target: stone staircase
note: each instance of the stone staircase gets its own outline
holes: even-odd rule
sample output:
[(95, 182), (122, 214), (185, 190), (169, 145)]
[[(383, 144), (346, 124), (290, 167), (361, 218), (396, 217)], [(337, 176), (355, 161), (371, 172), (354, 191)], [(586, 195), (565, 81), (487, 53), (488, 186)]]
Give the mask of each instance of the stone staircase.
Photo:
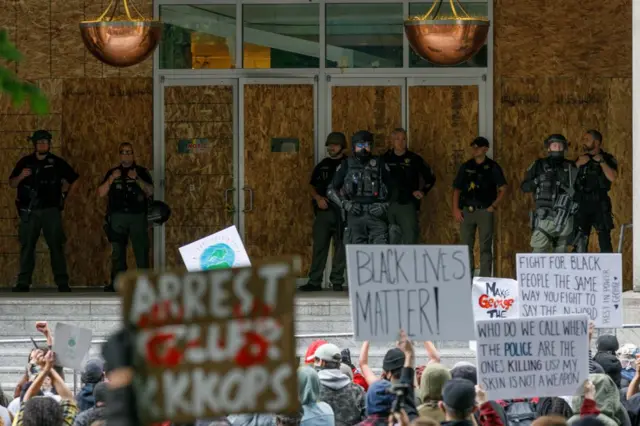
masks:
[[(119, 299), (114, 296), (100, 294), (63, 296), (56, 293), (0, 298), (0, 383), (5, 390), (12, 390), (23, 373), (32, 344), (28, 337), (39, 338), (43, 337), (35, 330), (35, 322), (46, 320), (53, 332), (57, 322), (65, 322), (92, 329), (94, 341), (104, 339), (119, 326), (121, 316)], [(353, 362), (357, 363), (361, 345), (343, 334), (352, 332), (349, 302), (344, 293), (323, 292), (319, 294), (299, 296), (296, 301), (296, 335), (302, 336), (297, 339), (297, 351), (299, 356), (303, 357), (307, 347), (313, 340), (328, 335), (325, 339), (351, 351)], [(475, 361), (475, 354), (468, 348), (468, 342), (434, 342), (441, 353), (443, 363), (450, 365), (462, 360)], [(370, 363), (374, 369), (380, 369), (384, 355), (392, 345), (391, 341), (388, 345), (372, 345), (369, 354)], [(418, 363), (426, 363), (426, 354), (423, 347), (417, 348)], [(73, 387), (74, 375), (72, 370), (67, 370), (64, 376), (69, 385)], [(98, 356), (101, 344), (97, 343), (92, 346), (90, 356)], [(80, 371), (76, 375), (76, 386), (80, 386)], [(2, 342), (11, 339), (12, 343)], [(23, 340), (19, 344), (14, 341)]]

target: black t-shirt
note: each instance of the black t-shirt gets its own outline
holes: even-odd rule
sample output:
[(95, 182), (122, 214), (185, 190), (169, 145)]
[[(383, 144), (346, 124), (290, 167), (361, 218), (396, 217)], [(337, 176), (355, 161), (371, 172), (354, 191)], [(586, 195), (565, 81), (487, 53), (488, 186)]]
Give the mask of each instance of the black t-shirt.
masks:
[(20, 209), (30, 208), (34, 210), (55, 207), (61, 208), (62, 192), (62, 186), (63, 180), (70, 184), (74, 183), (79, 177), (78, 173), (63, 159), (49, 152), (43, 160), (39, 160), (35, 153), (23, 157), (19, 160), (11, 174), (9, 179), (17, 177), (21, 173), (23, 169), (31, 169), (32, 174), (21, 181), (17, 188), (17, 204)]
[(407, 150), (403, 155), (397, 155), (392, 148), (385, 153), (383, 157), (385, 162), (389, 167), (391, 171), (392, 182), (391, 195), (391, 200), (403, 204), (407, 204), (411, 202), (420, 203), (413, 195), (413, 192), (420, 190), (425, 194), (432, 188), (436, 180), (435, 175), (429, 166), (420, 155)]
[(460, 190), (460, 208), (467, 207), (486, 208), (490, 207), (497, 198), (497, 189), (507, 184), (501, 166), (487, 156), (484, 161), (479, 164), (473, 159), (466, 162), (459, 168), (458, 172), (453, 184), (454, 188)]
[(318, 195), (325, 197), (327, 192), (327, 189), (332, 180), (337, 168), (342, 163), (342, 158), (335, 159), (327, 157), (317, 164), (312, 173), (310, 184), (315, 188)]
[(108, 198), (110, 213), (118, 212), (131, 213), (144, 213), (147, 209), (147, 196), (136, 180), (128, 177), (129, 170), (135, 169), (138, 178), (147, 183), (153, 185), (152, 177), (147, 169), (134, 163), (131, 167), (126, 168), (120, 165), (109, 170), (105, 176), (101, 184), (105, 183), (116, 169), (120, 169), (121, 173), (120, 177), (114, 180), (110, 187)]

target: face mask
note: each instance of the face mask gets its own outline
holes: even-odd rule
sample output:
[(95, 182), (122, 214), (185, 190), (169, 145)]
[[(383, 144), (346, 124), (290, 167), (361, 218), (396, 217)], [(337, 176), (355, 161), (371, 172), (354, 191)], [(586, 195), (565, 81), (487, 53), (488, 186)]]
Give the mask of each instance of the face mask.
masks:
[(551, 159), (558, 160), (563, 160), (564, 158), (564, 151), (551, 151), (550, 153), (549, 151), (549, 156)]

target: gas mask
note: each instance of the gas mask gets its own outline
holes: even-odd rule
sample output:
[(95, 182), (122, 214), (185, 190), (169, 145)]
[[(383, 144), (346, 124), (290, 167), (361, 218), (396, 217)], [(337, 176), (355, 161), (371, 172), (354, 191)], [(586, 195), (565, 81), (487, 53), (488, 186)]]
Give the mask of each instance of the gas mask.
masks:
[(355, 156), (359, 158), (366, 158), (370, 156), (371, 154), (371, 144), (368, 142), (358, 142), (353, 145), (353, 151)]

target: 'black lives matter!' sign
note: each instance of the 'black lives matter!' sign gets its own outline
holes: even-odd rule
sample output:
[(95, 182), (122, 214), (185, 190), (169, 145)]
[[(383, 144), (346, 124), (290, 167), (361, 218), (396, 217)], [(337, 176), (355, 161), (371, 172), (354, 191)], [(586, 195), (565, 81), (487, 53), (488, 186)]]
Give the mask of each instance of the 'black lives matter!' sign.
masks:
[(622, 260), (620, 254), (585, 253), (587, 254), (517, 254), (517, 279), (519, 288), (520, 317), (567, 315), (585, 313), (597, 328), (614, 328), (621, 327), (623, 323), (622, 288)]
[(471, 279), (467, 246), (387, 245), (347, 245), (347, 265), (353, 326), (356, 340), (387, 342), (396, 340), (399, 330), (403, 328), (411, 340), (469, 340), (474, 338), (473, 313), (469, 302), (471, 298)]
[(147, 424), (166, 420), (184, 422), (236, 413), (286, 413), (298, 411), (294, 325), (295, 269), (291, 260), (255, 263), (251, 268), (215, 270), (187, 273), (129, 273), (123, 276), (119, 284), (123, 295), (124, 322), (136, 328), (135, 351), (135, 384), (140, 416)]
[(585, 314), (566, 316), (484, 320), (476, 322), (478, 383), (484, 387), (490, 400), (507, 400), (516, 398), (551, 397), (574, 395), (588, 377), (588, 319)]

